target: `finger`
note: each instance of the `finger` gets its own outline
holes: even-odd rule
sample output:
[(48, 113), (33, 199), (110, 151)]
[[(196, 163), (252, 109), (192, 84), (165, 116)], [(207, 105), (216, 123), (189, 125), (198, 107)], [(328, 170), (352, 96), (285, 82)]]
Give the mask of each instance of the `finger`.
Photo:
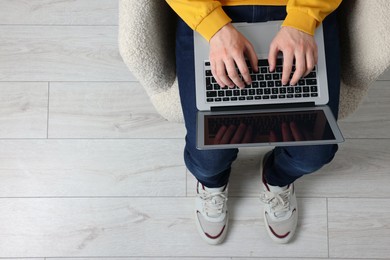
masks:
[(303, 76), (307, 69), (306, 66), (306, 60), (305, 53), (298, 52), (295, 56), (295, 68), (296, 68), (292, 78), (290, 81), (290, 85), (296, 85), (299, 79)]
[(226, 86), (225, 82), (221, 80), (219, 76), (218, 75), (218, 71), (223, 68), (219, 68), (221, 65), (221, 67), (225, 65), (223, 64), (224, 63), (220, 64), (219, 65), (217, 61), (210, 61), (211, 63), (211, 69), (213, 77), (214, 77), (218, 84), (219, 85), (223, 88)]
[(315, 57), (313, 52), (310, 52), (306, 54), (306, 71), (303, 76), (305, 77), (306, 76), (313, 70), (316, 63), (315, 61)]
[(302, 132), (301, 131), (296, 123), (297, 122), (290, 122), (290, 127), (292, 134), (294, 140), (297, 141), (304, 141), (305, 139)]
[(220, 144), (229, 144), (237, 128), (235, 125), (230, 125), (225, 132), (220, 142)]
[(253, 71), (256, 72), (258, 72), (258, 58), (254, 48), (253, 45), (248, 42), (246, 46), (246, 52), (245, 50), (246, 57), (248, 57), (250, 63)]
[(293, 139), (290, 127), (288, 123), (284, 122), (283, 121), (281, 129), (282, 133), (282, 138), (284, 142), (291, 141), (293, 141)]
[(271, 130), (269, 136), (269, 142), (278, 142), (278, 139), (276, 134), (274, 130)]
[(246, 130), (245, 135), (241, 143), (251, 143), (253, 134), (253, 127), (250, 125), (249, 125)]
[[(244, 80), (247, 85), (250, 85), (252, 81), (251, 82), (251, 78), (247, 64), (245, 60), (244, 56), (243, 56), (236, 58), (235, 62), (236, 62), (238, 68)], [(244, 82), (243, 81), (241, 86), (237, 85), (241, 88), (244, 88), (245, 86)]]
[[(241, 79), (239, 75), (235, 65), (236, 65), (233, 59), (225, 60), (226, 70), (231, 81), (237, 86), (241, 88), (244, 88), (245, 86), (244, 82)], [(229, 87), (231, 87), (230, 85)]]
[(282, 79), (282, 83), (283, 85), (287, 85), (290, 79), (290, 74), (291, 74), (294, 57), (294, 55), (292, 51), (290, 50), (286, 51), (283, 51), (283, 66)]
[(219, 129), (214, 139), (214, 144), (220, 144), (221, 140), (225, 133), (227, 129), (228, 128), (224, 125), (222, 125)]
[(225, 63), (221, 60), (222, 61), (218, 61), (216, 65), (216, 75), (219, 79), (221, 81), (222, 87), (225, 86), (234, 87), (234, 84), (230, 79), (226, 73)]
[(241, 142), (246, 131), (246, 127), (247, 128), (245, 124), (241, 123), (237, 129), (237, 130), (234, 135), (230, 142), (232, 144), (236, 144), (241, 143)]
[(279, 50), (276, 44), (272, 43), (271, 43), (268, 57), (269, 69), (272, 73), (275, 69), (277, 60), (277, 56), (279, 52)]

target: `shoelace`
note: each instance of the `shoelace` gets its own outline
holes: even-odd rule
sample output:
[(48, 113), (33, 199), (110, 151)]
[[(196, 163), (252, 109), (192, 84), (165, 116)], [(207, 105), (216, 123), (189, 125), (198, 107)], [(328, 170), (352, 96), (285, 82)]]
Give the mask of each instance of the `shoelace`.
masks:
[(227, 200), (227, 196), (222, 192), (215, 192), (211, 193), (206, 191), (199, 194), (200, 198), (204, 201), (204, 210), (208, 217), (217, 217), (222, 213), (224, 205), (225, 204)]
[(285, 215), (290, 209), (290, 205), (289, 201), (291, 192), (291, 188), (288, 188), (287, 190), (276, 193), (268, 191), (264, 191), (260, 196), (261, 201), (267, 204), (271, 204), (271, 209), (276, 217), (281, 217)]

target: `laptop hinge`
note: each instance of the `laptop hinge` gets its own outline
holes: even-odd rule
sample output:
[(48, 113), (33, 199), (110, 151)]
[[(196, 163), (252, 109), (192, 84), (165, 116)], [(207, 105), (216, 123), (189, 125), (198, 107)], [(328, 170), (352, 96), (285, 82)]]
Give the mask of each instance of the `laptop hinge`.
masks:
[(310, 107), (314, 107), (316, 103), (312, 102), (302, 102), (300, 103), (279, 104), (274, 104), (254, 105), (245, 105), (229, 106), (211, 107), (211, 111), (230, 111), (249, 110), (272, 109), (279, 108), (291, 108)]

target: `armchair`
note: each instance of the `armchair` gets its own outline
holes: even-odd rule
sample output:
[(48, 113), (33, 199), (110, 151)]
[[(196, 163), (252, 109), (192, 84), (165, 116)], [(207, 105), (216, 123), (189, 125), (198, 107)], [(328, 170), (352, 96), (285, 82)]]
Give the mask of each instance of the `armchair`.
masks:
[[(164, 0), (119, 0), (119, 49), (122, 57), (131, 72), (145, 89), (157, 111), (165, 118), (170, 121), (177, 122), (183, 122), (178, 89), (178, 85), (175, 73), (175, 56), (174, 49), (176, 16)], [(344, 118), (355, 111), (370, 87), (375, 81), (390, 65), (390, 2), (386, 0), (344, 0), (340, 10), (341, 65), (342, 69), (341, 75), (342, 79), (339, 118)]]

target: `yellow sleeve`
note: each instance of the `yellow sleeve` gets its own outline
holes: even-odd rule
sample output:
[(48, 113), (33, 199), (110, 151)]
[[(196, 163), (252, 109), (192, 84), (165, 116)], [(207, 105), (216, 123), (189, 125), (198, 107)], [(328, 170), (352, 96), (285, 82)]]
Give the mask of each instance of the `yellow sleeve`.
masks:
[(165, 0), (177, 14), (194, 30), (200, 33), (205, 39), (209, 41), (212, 36), (220, 29), (225, 25), (231, 21), (231, 20), (226, 14), (223, 10), (220, 2), (212, 0)]
[(309, 34), (314, 35), (315, 30), (318, 25), (324, 20), (326, 16), (335, 10), (340, 4), (342, 0), (289, 0), (287, 4), (287, 17), (281, 26), (289, 26), (305, 32)]

